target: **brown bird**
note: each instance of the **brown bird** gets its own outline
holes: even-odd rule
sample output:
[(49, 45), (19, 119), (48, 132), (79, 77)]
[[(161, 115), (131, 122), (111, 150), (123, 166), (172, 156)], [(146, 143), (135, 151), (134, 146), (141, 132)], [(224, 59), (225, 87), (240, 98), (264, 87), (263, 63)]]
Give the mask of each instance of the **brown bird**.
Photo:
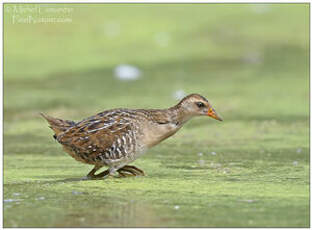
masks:
[[(144, 175), (144, 171), (134, 166), (127, 165), (135, 160), (150, 148), (156, 145), (174, 134), (190, 119), (195, 116), (209, 116), (222, 122), (222, 118), (217, 114), (208, 101), (202, 96), (198, 94), (191, 94), (182, 99), (178, 104), (167, 109), (117, 109), (107, 110), (85, 119), (77, 123), (73, 121), (58, 119), (40, 113), (47, 120), (55, 134), (53, 136), (59, 143), (63, 145), (64, 150), (77, 160), (85, 163), (94, 165), (94, 168), (88, 173), (87, 178), (94, 179), (104, 177), (118, 172), (121, 177), (132, 175)], [(107, 165), (108, 169), (100, 173), (96, 174), (94, 173), (102, 167)]]

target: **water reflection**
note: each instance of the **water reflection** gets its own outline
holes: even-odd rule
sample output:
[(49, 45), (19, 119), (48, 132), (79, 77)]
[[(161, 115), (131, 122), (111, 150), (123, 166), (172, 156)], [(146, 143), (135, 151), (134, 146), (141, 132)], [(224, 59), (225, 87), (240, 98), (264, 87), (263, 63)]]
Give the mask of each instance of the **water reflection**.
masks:
[(112, 223), (114, 226), (125, 227), (139, 227), (159, 226), (161, 220), (160, 219), (157, 215), (153, 209), (151, 205), (144, 204), (140, 202), (133, 200), (131, 200), (127, 202), (122, 204), (111, 204), (110, 210), (115, 210), (115, 211), (112, 217)]
[(158, 214), (160, 213), (153, 204), (144, 203), (140, 201), (134, 200), (121, 201), (116, 199), (116, 197), (112, 198), (107, 197), (99, 199), (100, 197), (94, 199), (90, 199), (90, 194), (80, 196), (79, 199), (75, 199), (75, 203), (64, 202), (62, 207), (67, 215), (53, 223), (47, 223), (49, 227), (150, 227), (161, 226), (164, 221)]

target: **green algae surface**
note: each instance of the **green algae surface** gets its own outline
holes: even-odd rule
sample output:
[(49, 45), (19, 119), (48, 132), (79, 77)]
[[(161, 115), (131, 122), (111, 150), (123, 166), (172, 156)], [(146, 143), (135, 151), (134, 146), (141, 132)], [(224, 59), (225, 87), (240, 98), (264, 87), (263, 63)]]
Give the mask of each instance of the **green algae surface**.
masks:
[[(139, 5), (102, 5), (70, 4), (49, 7), (73, 7), (72, 24), (13, 24), (10, 10), (5, 11), (4, 40), (4, 161), (3, 187), (4, 197), (3, 210), (5, 227), (309, 227), (309, 58), (309, 9), (307, 4), (262, 4)], [(208, 98), (216, 110), (224, 118), (223, 122), (204, 117), (195, 118), (187, 123), (177, 134), (150, 150), (132, 164), (146, 171), (147, 176), (123, 178), (110, 177), (103, 180), (81, 180), (93, 166), (79, 163), (63, 152), (61, 146), (54, 140), (46, 122), (39, 116), (40, 111), (53, 116), (77, 121), (106, 109), (121, 107), (134, 108), (166, 108), (178, 102), (173, 96), (179, 89), (189, 93), (199, 93)], [(114, 76), (114, 68), (121, 63), (132, 64), (141, 70), (142, 76), (134, 81), (121, 81)]]

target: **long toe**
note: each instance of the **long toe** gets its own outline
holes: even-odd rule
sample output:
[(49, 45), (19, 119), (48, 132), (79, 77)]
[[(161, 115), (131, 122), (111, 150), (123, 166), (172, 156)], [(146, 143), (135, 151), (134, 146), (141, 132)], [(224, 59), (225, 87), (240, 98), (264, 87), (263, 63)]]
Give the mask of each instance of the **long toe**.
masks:
[(125, 176), (137, 176), (138, 175), (136, 171), (131, 169), (128, 169), (122, 168), (118, 170), (119, 175), (120, 173), (124, 175)]
[(137, 176), (133, 174), (128, 172), (129, 171), (125, 171), (122, 170), (118, 171), (120, 177), (126, 177)]
[(108, 177), (110, 173), (109, 170), (106, 170), (98, 174), (93, 176), (91, 179), (102, 179), (103, 177), (103, 179)]
[(136, 171), (136, 174), (140, 175), (145, 176), (145, 175), (144, 171), (136, 167), (136, 166), (127, 165), (123, 167), (128, 170)]

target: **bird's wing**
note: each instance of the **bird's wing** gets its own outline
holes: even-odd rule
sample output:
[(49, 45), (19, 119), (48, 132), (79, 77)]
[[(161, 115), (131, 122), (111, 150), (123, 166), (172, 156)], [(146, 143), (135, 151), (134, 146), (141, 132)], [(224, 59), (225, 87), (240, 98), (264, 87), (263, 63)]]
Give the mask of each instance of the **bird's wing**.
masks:
[(133, 124), (125, 112), (121, 111), (109, 112), (110, 111), (101, 113), (77, 123), (75, 126), (68, 130), (57, 139), (62, 144), (70, 148), (78, 154), (82, 154), (86, 158), (98, 160), (109, 159), (111, 160), (123, 158), (125, 154), (134, 148), (134, 144), (133, 140), (135, 134), (133, 130)]

